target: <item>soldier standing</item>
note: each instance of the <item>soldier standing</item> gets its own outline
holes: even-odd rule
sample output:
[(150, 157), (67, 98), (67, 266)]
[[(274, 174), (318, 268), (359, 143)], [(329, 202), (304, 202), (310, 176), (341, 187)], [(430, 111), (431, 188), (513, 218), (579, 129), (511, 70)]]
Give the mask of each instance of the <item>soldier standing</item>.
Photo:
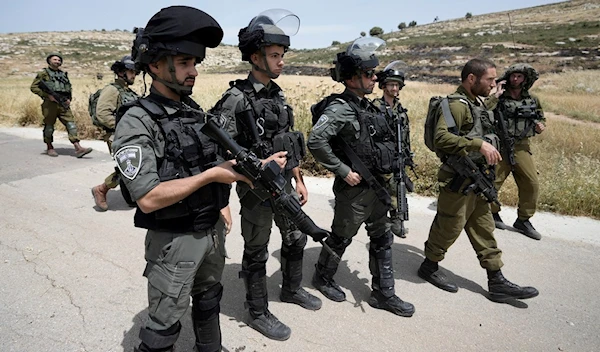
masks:
[(54, 125), (58, 118), (67, 130), (69, 139), (74, 146), (76, 153), (76, 157), (80, 158), (92, 151), (92, 148), (83, 148), (79, 142), (77, 128), (70, 106), (72, 95), (72, 87), (66, 71), (59, 70), (64, 60), (59, 53), (52, 53), (47, 56), (46, 60), (48, 67), (38, 73), (30, 88), (33, 93), (39, 96), (43, 99), (42, 108), (42, 113), (44, 118), (43, 139), (47, 146), (46, 154), (52, 157), (59, 156), (53, 146), (53, 139)]
[[(134, 62), (131, 56), (127, 55), (120, 60), (113, 63), (111, 69), (116, 76), (115, 81), (102, 89), (97, 101), (95, 115), (98, 122), (102, 125), (103, 135), (103, 139), (107, 144), (109, 151), (112, 156), (112, 141), (115, 128), (117, 110), (123, 105), (138, 99), (138, 94), (128, 87), (133, 84), (137, 73)], [(95, 203), (99, 210), (104, 211), (108, 210), (106, 195), (109, 190), (118, 186), (120, 181), (119, 173), (115, 171), (107, 177), (103, 183), (92, 188), (92, 193)]]
[[(401, 316), (409, 317), (414, 314), (414, 306), (395, 295), (395, 284), (392, 255), (393, 234), (390, 230), (391, 222), (387, 214), (390, 202), (389, 195), (381, 185), (382, 175), (391, 173), (396, 149), (391, 130), (384, 116), (375, 105), (364, 96), (372, 92), (377, 79), (375, 69), (379, 62), (374, 52), (386, 42), (378, 38), (359, 38), (344, 51), (338, 54), (331, 75), (334, 81), (343, 83), (346, 89), (342, 94), (333, 95), (312, 107), (313, 115), (318, 118), (310, 134), (307, 145), (316, 160), (335, 175), (333, 190), (335, 197), (334, 217), (332, 225), (332, 234), (325, 242), (341, 257), (364, 222), (369, 240), (369, 266), (372, 277), (372, 291), (367, 303), (375, 308), (384, 309)], [(345, 294), (333, 278), (339, 265), (330, 253), (323, 249), (320, 254), (313, 279), (313, 285), (328, 299), (338, 302), (345, 301)]]
[[(399, 60), (391, 63), (386, 66), (383, 71), (377, 74), (378, 80), (379, 88), (383, 90), (383, 97), (373, 100), (373, 102), (387, 118), (388, 124), (394, 133), (398, 132), (396, 128), (398, 118), (402, 127), (402, 149), (398, 157), (404, 158), (404, 166), (414, 166), (412, 155), (410, 140), (410, 126), (407, 111), (402, 105), (398, 97), (400, 92), (405, 85), (405, 72), (406, 64)], [(391, 231), (398, 237), (405, 238), (409, 230), (403, 226), (403, 219), (398, 209), (397, 188), (397, 184), (393, 174), (384, 174), (383, 177), (388, 191), (391, 197), (390, 217), (392, 222)], [(412, 182), (406, 175), (406, 170), (401, 170), (407, 186), (407, 190), (412, 192), (414, 187)]]
[(498, 149), (498, 138), (493, 131), (493, 113), (488, 111), (479, 96), (487, 97), (495, 86), (496, 72), (495, 63), (485, 59), (471, 59), (464, 67), (461, 73), (462, 82), (450, 100), (449, 108), (456, 125), (456, 134), (450, 130), (441, 109), (439, 109), (434, 141), (436, 152), (443, 162), (438, 173), (438, 180), (440, 187), (436, 214), (425, 245), (425, 259), (418, 270), (418, 276), (439, 288), (451, 292), (458, 292), (458, 286), (449, 280), (437, 264), (443, 260), (446, 252), (464, 229), (476, 253), (482, 267), (487, 270), (489, 294), (490, 299), (497, 302), (503, 302), (509, 299), (524, 299), (538, 296), (538, 291), (532, 287), (521, 287), (507, 280), (502, 273), (501, 251), (498, 247), (493, 234), (494, 226), (489, 204), (484, 197), (471, 191), (463, 192), (469, 184), (469, 179), (459, 183), (452, 181), (459, 175), (444, 162), (449, 155), (468, 155), (476, 165), (495, 165), (502, 159)]
[[(506, 157), (499, 163), (496, 169), (495, 186), (498, 192), (506, 179), (511, 172), (518, 187), (518, 217), (513, 226), (518, 231), (533, 239), (540, 240), (542, 236), (533, 226), (529, 220), (535, 213), (539, 194), (539, 184), (537, 171), (533, 160), (530, 143), (530, 138), (545, 131), (545, 120), (541, 104), (537, 97), (528, 92), (539, 76), (536, 70), (528, 64), (517, 64), (510, 67), (504, 74), (501, 79), (506, 81), (506, 90), (500, 95), (496, 109), (502, 113), (507, 124), (507, 131), (514, 140), (513, 150), (506, 152), (513, 153), (515, 165), (511, 165)], [(499, 214), (501, 208), (494, 203), (491, 208), (496, 228), (507, 229)], [(494, 104), (493, 97), (490, 102), (486, 104)]]
[[(286, 102), (283, 91), (274, 81), (282, 72), (284, 65), (283, 58), (290, 44), (290, 36), (298, 32), (299, 18), (288, 10), (275, 9), (262, 12), (251, 21), (248, 26), (239, 31), (239, 48), (242, 54), (242, 60), (250, 63), (252, 67), (247, 79), (235, 81), (211, 111), (225, 118), (225, 130), (242, 146), (255, 152), (261, 159), (275, 152), (285, 152), (287, 157), (284, 176), (287, 181), (285, 192), (298, 199), (302, 206), (308, 201), (308, 194), (298, 165), (305, 153), (304, 137), (300, 132), (294, 132), (293, 110)], [(247, 305), (250, 317), (250, 326), (271, 339), (287, 340), (292, 330), (269, 311), (266, 276), (266, 262), (268, 258), (268, 246), (273, 220), (282, 234), (281, 267), (283, 280), (280, 296), (281, 301), (297, 304), (308, 310), (321, 309), (322, 301), (301, 288), (303, 255), (308, 236), (300, 230), (268, 200), (260, 204), (249, 204), (252, 195), (247, 185), (238, 183), (237, 190), (241, 204), (241, 227), (244, 240), (244, 251), (240, 276), (245, 282)], [(280, 23), (289, 23), (286, 33), (279, 27)], [(295, 182), (295, 190), (291, 184), (292, 177)]]
[(181, 329), (180, 320), (188, 309), (192, 297), (192, 315), (196, 350), (203, 352), (221, 351), (221, 333), (219, 321), (220, 303), (223, 291), (221, 279), (225, 261), (224, 235), (226, 230), (219, 211), (227, 213), (230, 183), (249, 180), (232, 170), (235, 161), (222, 162), (216, 152), (218, 146), (200, 131), (206, 117), (199, 105), (190, 98), (197, 74), (196, 65), (205, 58), (206, 47), (218, 47), (224, 33), (217, 22), (205, 12), (186, 6), (172, 6), (163, 9), (154, 15), (143, 30), (138, 30), (132, 53), (137, 67), (152, 78), (150, 95), (120, 109), (124, 114), (117, 124), (113, 143), (114, 157), (126, 187), (138, 206), (134, 219), (135, 226), (147, 229), (145, 248), (146, 268), (143, 275), (148, 279), (148, 319), (140, 332), (141, 343), (135, 351), (172, 351)]

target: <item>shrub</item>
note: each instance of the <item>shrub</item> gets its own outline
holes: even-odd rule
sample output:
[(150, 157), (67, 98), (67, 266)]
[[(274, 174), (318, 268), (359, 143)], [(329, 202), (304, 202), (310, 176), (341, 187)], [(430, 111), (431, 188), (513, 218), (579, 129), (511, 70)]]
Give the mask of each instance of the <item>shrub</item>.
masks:
[(405, 29), (407, 26), (405, 22), (401, 22), (398, 26), (398, 29), (401, 30)]
[(415, 27), (417, 24), (417, 22), (413, 20), (413, 21), (410, 22), (408, 26), (411, 27)]
[(471, 12), (467, 12), (465, 16), (465, 20), (466, 19), (468, 20), (472, 18), (472, 14)]
[(371, 29), (369, 32), (370, 36), (374, 36), (376, 37), (381, 36), (384, 32), (382, 28), (376, 26), (372, 28)]

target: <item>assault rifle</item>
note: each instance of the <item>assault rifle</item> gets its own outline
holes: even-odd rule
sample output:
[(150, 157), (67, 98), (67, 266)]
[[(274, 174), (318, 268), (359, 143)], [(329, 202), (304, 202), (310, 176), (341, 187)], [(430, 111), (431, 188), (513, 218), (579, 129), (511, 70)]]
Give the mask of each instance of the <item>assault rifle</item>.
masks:
[(514, 145), (515, 145), (515, 141), (513, 137), (508, 133), (508, 129), (507, 122), (504, 117), (504, 112), (502, 107), (501, 109), (502, 104), (498, 104), (499, 106), (495, 111), (495, 117), (497, 128), (498, 135), (504, 156), (508, 161), (511, 167), (511, 170), (514, 170), (514, 165), (516, 165)]
[(257, 205), (266, 200), (272, 199), (274, 207), (280, 211), (297, 226), (299, 230), (308, 235), (318, 242), (333, 256), (335, 261), (340, 262), (340, 257), (323, 241), (329, 234), (329, 232), (317, 226), (313, 221), (301, 208), (299, 201), (284, 191), (286, 181), (277, 162), (273, 160), (263, 165), (261, 160), (252, 152), (240, 146), (224, 131), (220, 128), (214, 120), (208, 119), (207, 123), (201, 128), (201, 132), (213, 139), (232, 154), (237, 159), (233, 169), (248, 178), (255, 186), (244, 198), (253, 197), (249, 204)]
[(66, 110), (69, 109), (69, 103), (66, 102), (70, 100), (66, 97), (51, 90), (45, 82), (46, 81), (40, 80), (39, 84), (39, 88), (44, 92), (53, 97), (56, 101), (62, 108)]
[[(405, 167), (407, 166), (403, 145), (403, 127), (402, 125), (403, 117), (406, 117), (406, 109), (402, 108), (402, 112), (396, 118), (396, 137), (398, 156), (397, 169), (394, 170), (394, 179), (396, 183), (397, 209), (397, 214), (400, 220), (401, 233), (401, 237), (405, 237), (407, 231), (404, 226), (404, 222), (409, 220), (408, 204), (407, 199), (407, 186), (406, 181), (407, 177)], [(414, 168), (414, 163), (410, 157), (410, 162)]]
[(500, 206), (497, 191), (494, 185), (495, 173), (495, 167), (484, 165), (480, 167), (475, 164), (468, 156), (450, 155), (445, 161), (457, 174), (450, 185), (450, 189), (454, 191), (458, 191), (465, 180), (469, 179), (471, 183), (465, 186), (462, 193), (466, 195), (468, 192), (472, 191), (476, 194), (483, 194), (488, 203), (494, 203)]
[(262, 140), (258, 131), (255, 118), (250, 110), (247, 110), (241, 113), (240, 119), (243, 125), (248, 128), (251, 135), (252, 141), (252, 149), (256, 151), (256, 152), (260, 158), (266, 158), (272, 154), (273, 154), (272, 148), (267, 142)]

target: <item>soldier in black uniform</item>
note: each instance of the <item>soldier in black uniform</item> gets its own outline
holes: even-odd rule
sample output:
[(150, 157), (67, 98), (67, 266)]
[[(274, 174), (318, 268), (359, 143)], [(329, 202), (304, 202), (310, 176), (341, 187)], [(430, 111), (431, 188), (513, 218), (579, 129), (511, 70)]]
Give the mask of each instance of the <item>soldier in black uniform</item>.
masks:
[(220, 302), (223, 290), (220, 283), (225, 261), (224, 235), (226, 230), (219, 211), (227, 211), (230, 183), (237, 181), (250, 182), (231, 168), (235, 161), (224, 162), (218, 157), (216, 144), (199, 131), (207, 117), (190, 97), (197, 73), (195, 65), (204, 59), (206, 47), (217, 47), (223, 36), (223, 31), (217, 22), (207, 14), (197, 9), (185, 6), (172, 6), (161, 10), (150, 19), (144, 30), (138, 30), (132, 53), (138, 68), (153, 77), (149, 96), (123, 106), (119, 111), (113, 146), (115, 160), (128, 190), (138, 206), (134, 220), (135, 226), (148, 229), (145, 244), (145, 257), (147, 264), (144, 274), (148, 280), (148, 320), (140, 332), (141, 343), (136, 351), (172, 351), (181, 329), (180, 320), (188, 308), (192, 297), (192, 313), (197, 351), (215, 352), (221, 350), (221, 333), (219, 323)]

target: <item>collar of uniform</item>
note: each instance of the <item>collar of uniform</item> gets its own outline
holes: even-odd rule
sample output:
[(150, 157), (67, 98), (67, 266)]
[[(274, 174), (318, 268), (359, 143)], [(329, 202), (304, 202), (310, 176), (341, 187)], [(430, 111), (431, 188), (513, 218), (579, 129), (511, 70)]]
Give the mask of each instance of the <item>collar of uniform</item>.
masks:
[(119, 77), (115, 79), (115, 83), (124, 88), (128, 88), (128, 86), (124, 80), (125, 79), (123, 79)]
[(181, 102), (175, 101), (163, 95), (157, 90), (151, 86), (150, 91), (148, 98), (158, 103), (178, 110), (181, 109), (183, 103), (195, 108), (194, 105), (197, 105), (190, 97), (186, 96), (182, 98)]
[(456, 93), (458, 94), (466, 96), (474, 105), (480, 105), (479, 100), (478, 98), (473, 95), (464, 88), (465, 87), (461, 85), (457, 88)]
[(350, 100), (361, 107), (365, 108), (368, 104), (368, 100), (367, 102), (366, 98), (361, 98), (353, 92), (347, 88), (346, 88), (342, 94), (347, 100)]
[(265, 86), (262, 82), (258, 81), (251, 73), (248, 75), (248, 79), (252, 85), (256, 93), (260, 93), (262, 90), (268, 97), (272, 96), (278, 93), (282, 89), (272, 80)]
[(507, 100), (519, 100), (527, 98), (531, 97), (528, 91), (522, 89), (520, 95), (520, 99), (513, 99), (508, 89), (504, 91), (501, 97), (502, 99)]

